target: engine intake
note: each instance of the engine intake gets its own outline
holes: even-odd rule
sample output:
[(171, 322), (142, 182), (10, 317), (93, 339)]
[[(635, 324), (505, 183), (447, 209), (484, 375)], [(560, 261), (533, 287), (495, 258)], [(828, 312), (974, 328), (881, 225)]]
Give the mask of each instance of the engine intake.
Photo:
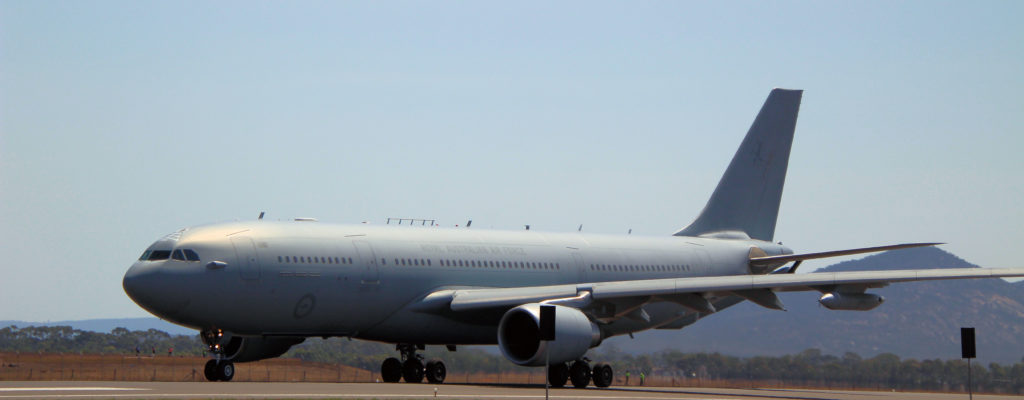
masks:
[(498, 343), (503, 355), (512, 362), (524, 366), (535, 366), (544, 365), (546, 353), (550, 349), (550, 360), (552, 364), (575, 360), (583, 356), (589, 348), (599, 345), (602, 339), (599, 327), (589, 320), (585, 314), (574, 308), (556, 305), (555, 322), (556, 341), (542, 343), (539, 339), (540, 303), (531, 303), (516, 307), (505, 313), (498, 326)]
[(878, 295), (867, 293), (826, 293), (819, 298), (819, 303), (832, 310), (848, 310), (865, 311), (874, 309), (884, 302), (884, 298)]

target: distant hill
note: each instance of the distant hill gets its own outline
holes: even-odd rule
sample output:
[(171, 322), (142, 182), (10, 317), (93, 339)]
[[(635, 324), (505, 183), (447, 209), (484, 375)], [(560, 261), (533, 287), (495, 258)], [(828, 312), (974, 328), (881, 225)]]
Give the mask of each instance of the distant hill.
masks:
[[(769, 310), (746, 301), (680, 330), (653, 330), (635, 334), (636, 340), (618, 336), (605, 342), (629, 353), (647, 353), (673, 348), (688, 352), (713, 352), (741, 356), (794, 354), (809, 348), (817, 348), (828, 354), (840, 355), (851, 351), (867, 358), (882, 353), (892, 353), (904, 358), (936, 359), (960, 358), (959, 328), (974, 326), (977, 332), (979, 362), (1016, 363), (1024, 358), (1024, 282), (1010, 283), (1000, 279), (976, 279), (904, 283), (868, 291), (884, 296), (887, 302), (872, 311), (832, 311), (818, 305), (818, 292), (781, 293), (780, 297), (787, 308), (786, 312)], [(887, 252), (830, 266), (821, 271), (883, 270), (900, 269), (977, 267), (939, 248), (919, 248)]]
[(198, 331), (167, 322), (155, 317), (143, 318), (107, 319), (96, 319), (72, 321), (40, 322), (32, 322), (8, 320), (4, 321), (0, 321), (0, 327), (16, 326), (20, 328), (32, 326), (70, 326), (74, 329), (97, 332), (110, 333), (114, 328), (122, 327), (133, 331), (155, 329), (174, 335), (197, 335)]

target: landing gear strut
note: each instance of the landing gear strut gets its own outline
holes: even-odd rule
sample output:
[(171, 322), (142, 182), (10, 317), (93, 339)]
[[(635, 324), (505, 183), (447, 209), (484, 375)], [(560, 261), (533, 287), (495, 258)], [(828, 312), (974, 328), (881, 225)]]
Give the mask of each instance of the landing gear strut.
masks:
[(404, 344), (398, 344), (395, 348), (401, 352), (401, 360), (393, 357), (383, 361), (381, 368), (381, 375), (382, 381), (392, 383), (398, 382), (401, 379), (408, 383), (421, 383), (425, 376), (430, 383), (442, 383), (446, 377), (446, 367), (442, 361), (434, 359), (427, 361), (425, 366), (422, 356), (416, 354), (416, 350), (421, 350), (425, 347), (422, 345)]

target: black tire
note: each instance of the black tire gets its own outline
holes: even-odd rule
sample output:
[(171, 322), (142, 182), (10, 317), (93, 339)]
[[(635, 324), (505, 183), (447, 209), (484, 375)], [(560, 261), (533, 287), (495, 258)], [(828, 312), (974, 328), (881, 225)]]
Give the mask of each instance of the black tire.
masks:
[(559, 363), (550, 366), (548, 377), (548, 381), (551, 387), (559, 388), (564, 387), (569, 378), (569, 367), (564, 363)]
[(221, 361), (216, 368), (217, 373), (221, 381), (227, 382), (232, 380), (235, 374), (235, 367), (231, 361)]
[(595, 386), (603, 388), (610, 386), (614, 379), (614, 375), (611, 366), (605, 363), (597, 363), (592, 370), (592, 378)]
[(217, 365), (216, 364), (216, 360), (211, 359), (205, 364), (204, 369), (204, 375), (207, 380), (211, 382), (219, 381), (219, 376), (216, 370)]
[(581, 360), (573, 362), (569, 370), (569, 377), (574, 387), (579, 388), (584, 388), (589, 385), (591, 377), (591, 370), (587, 362)]
[(381, 377), (383, 382), (392, 383), (396, 383), (400, 381), (402, 377), (402, 363), (396, 358), (391, 357), (384, 360), (381, 367)]
[(425, 370), (427, 381), (431, 383), (438, 384), (443, 383), (446, 377), (446, 368), (443, 361), (434, 359), (436, 360), (431, 360), (426, 364), (426, 368)]
[(424, 368), (422, 362), (416, 358), (411, 358), (402, 365), (402, 376), (407, 383), (422, 383), (424, 376)]

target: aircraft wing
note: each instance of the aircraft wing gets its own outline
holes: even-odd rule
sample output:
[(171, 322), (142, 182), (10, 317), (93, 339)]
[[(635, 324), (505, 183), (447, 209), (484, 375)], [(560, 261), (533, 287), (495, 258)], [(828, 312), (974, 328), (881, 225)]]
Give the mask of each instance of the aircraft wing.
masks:
[(931, 269), (880, 271), (822, 272), (802, 274), (747, 275), (658, 279), (507, 288), (481, 288), (441, 290), (430, 294), (423, 299), (417, 308), (423, 311), (445, 307), (455, 312), (492, 308), (514, 307), (522, 304), (570, 298), (589, 292), (588, 301), (610, 301), (659, 297), (668, 300), (681, 296), (700, 295), (704, 297), (718, 295), (738, 295), (768, 308), (781, 308), (781, 304), (773, 303), (775, 291), (814, 291), (829, 292), (835, 291), (862, 292), (868, 288), (884, 287), (891, 283), (932, 280), (1010, 277), (1024, 277), (1024, 268), (961, 268), (957, 269)]

